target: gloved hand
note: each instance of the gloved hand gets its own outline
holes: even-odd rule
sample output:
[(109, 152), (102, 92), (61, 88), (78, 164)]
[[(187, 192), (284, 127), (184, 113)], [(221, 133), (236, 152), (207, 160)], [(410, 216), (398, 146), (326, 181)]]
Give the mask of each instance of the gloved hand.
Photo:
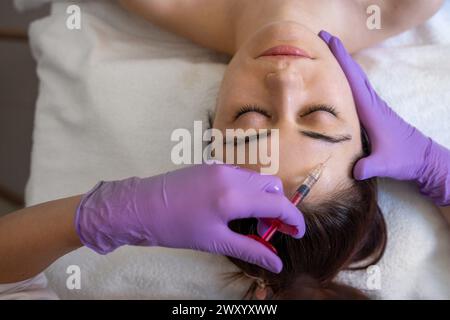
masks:
[(319, 35), (326, 43), (344, 71), (352, 90), (359, 118), (369, 137), (372, 151), (369, 156), (358, 161), (354, 168), (354, 177), (359, 180), (363, 180), (373, 177), (387, 177), (400, 180), (414, 180), (418, 185), (422, 194), (429, 196), (438, 206), (450, 205), (450, 151), (427, 137), (418, 130), (404, 121), (380, 98), (370, 84), (364, 72), (348, 53), (339, 39), (322, 30)]
[(291, 226), (291, 235), (297, 238), (304, 234), (305, 225), (301, 214), (282, 193), (283, 188), (279, 178), (272, 176), (264, 176), (254, 172), (223, 164), (208, 165), (204, 164), (191, 167), (148, 178), (131, 178), (120, 181), (101, 182), (82, 198), (77, 211), (75, 224), (77, 232), (83, 244), (102, 254), (106, 254), (123, 245), (143, 245), (193, 249), (230, 256), (258, 265), (278, 274), (282, 268), (282, 263), (279, 257), (263, 245), (252, 239), (232, 231), (227, 225), (230, 220), (245, 218), (276, 218)]

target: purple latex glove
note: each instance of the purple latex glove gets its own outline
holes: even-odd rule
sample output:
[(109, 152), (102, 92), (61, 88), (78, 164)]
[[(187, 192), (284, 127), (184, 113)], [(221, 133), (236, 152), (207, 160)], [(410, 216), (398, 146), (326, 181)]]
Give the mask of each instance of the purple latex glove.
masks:
[(255, 264), (276, 273), (281, 272), (282, 264), (280, 258), (263, 245), (252, 239), (232, 231), (228, 226), (228, 221), (244, 218), (276, 218), (291, 226), (291, 235), (297, 238), (304, 234), (305, 227), (303, 217), (297, 209), (282, 193), (283, 188), (280, 179), (274, 176), (264, 176), (254, 172), (227, 165), (209, 165), (203, 164), (148, 178), (131, 178), (120, 181), (101, 182), (83, 197), (78, 208), (75, 222), (77, 232), (83, 244), (103, 255), (123, 245), (142, 245), (192, 249), (230, 256)]
[(404, 121), (378, 96), (361, 68), (348, 53), (339, 39), (322, 30), (319, 35), (326, 43), (344, 71), (352, 90), (359, 118), (369, 137), (372, 151), (369, 156), (358, 161), (354, 168), (354, 177), (359, 180), (363, 180), (373, 177), (387, 177), (399, 180), (414, 180), (418, 185), (422, 194), (430, 197), (436, 204), (441, 206), (450, 205), (450, 151), (424, 135), (418, 130)]

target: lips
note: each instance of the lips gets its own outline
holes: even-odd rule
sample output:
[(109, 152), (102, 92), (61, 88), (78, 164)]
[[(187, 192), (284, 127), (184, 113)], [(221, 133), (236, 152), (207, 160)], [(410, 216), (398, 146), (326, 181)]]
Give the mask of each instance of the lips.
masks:
[(262, 53), (259, 57), (270, 57), (283, 56), (303, 58), (307, 58), (311, 59), (311, 56), (305, 51), (297, 47), (286, 45), (281, 45), (269, 49)]

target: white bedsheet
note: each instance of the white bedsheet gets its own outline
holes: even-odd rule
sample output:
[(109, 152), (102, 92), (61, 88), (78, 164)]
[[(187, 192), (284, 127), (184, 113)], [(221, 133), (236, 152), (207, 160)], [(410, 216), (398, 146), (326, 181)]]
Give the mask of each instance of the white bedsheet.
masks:
[[(31, 174), (26, 195), (28, 205), (60, 197), (86, 192), (99, 180), (152, 175), (175, 168), (170, 161), (170, 135), (173, 129), (182, 127), (192, 129), (194, 120), (205, 120), (209, 109), (213, 108), (216, 88), (222, 77), (225, 65), (222, 57), (154, 27), (121, 9), (113, 2), (94, 1), (82, 2), (82, 30), (65, 29), (66, 3), (59, 1), (52, 5), (52, 16), (33, 22), (30, 32), (32, 50), (37, 61), (40, 84), (35, 123)], [(80, 298), (239, 298), (249, 284), (240, 282), (224, 288), (223, 272), (237, 270), (226, 258), (199, 252), (158, 248), (123, 247), (107, 256), (100, 256), (85, 248), (73, 252), (56, 261), (46, 272), (50, 285), (61, 298), (75, 299)], [(382, 46), (365, 51), (357, 56), (377, 89), (399, 114), (441, 143), (450, 148), (450, 32), (450, 4), (448, 0), (444, 9), (425, 25), (385, 42)], [(374, 298), (450, 298), (450, 242), (449, 229), (433, 205), (418, 194), (412, 185), (391, 181), (382, 181), (380, 187), (380, 204), (388, 221), (389, 241), (385, 256), (378, 265), (381, 277), (381, 289), (367, 292)], [(82, 290), (66, 289), (67, 267), (74, 264), (81, 267)], [(368, 274), (364, 272), (344, 272), (340, 279), (365, 290)]]

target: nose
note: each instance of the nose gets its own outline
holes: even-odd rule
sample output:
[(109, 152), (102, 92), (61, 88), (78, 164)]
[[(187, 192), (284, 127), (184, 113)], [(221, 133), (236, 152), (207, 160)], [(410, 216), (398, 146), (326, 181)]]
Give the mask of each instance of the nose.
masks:
[(302, 72), (286, 63), (275, 71), (271, 71), (265, 75), (265, 85), (270, 96), (271, 103), (274, 108), (275, 119), (279, 120), (283, 119), (293, 121), (295, 120), (295, 115), (298, 111), (299, 106), (303, 104), (307, 95), (305, 85), (305, 77)]
[(287, 62), (280, 64), (280, 67), (276, 71), (268, 73), (265, 78), (265, 83), (268, 89), (272, 94), (281, 93), (285, 93), (291, 91), (296, 91), (301, 90), (304, 86), (304, 79), (302, 75), (299, 71), (294, 68), (290, 67), (288, 63)]

